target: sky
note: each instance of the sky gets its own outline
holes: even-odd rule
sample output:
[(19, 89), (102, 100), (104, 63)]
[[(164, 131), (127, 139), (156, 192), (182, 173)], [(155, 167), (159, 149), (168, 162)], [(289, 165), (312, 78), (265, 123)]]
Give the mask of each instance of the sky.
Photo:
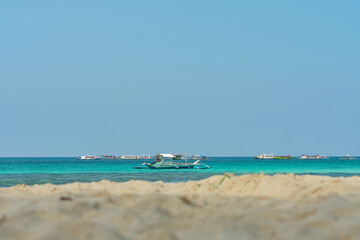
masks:
[(211, 0), (187, 1), (106, 1), (81, 0), (75, 1), (21, 0), (17, 1), (1, 1), (0, 9), (0, 156), (75, 156), (87, 154), (151, 154), (162, 152), (201, 154), (212, 156), (252, 156), (262, 153), (291, 154), (360, 155), (360, 58), (359, 1), (291, 1), (215, 1)]

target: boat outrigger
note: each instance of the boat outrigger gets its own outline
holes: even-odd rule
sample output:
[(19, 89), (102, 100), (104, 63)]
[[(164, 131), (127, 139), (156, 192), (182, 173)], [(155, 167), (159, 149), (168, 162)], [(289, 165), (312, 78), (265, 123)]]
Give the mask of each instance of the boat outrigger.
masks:
[(197, 160), (194, 162), (188, 162), (187, 158), (182, 159), (179, 155), (165, 154), (158, 154), (153, 158), (155, 158), (153, 162), (149, 163), (144, 163), (138, 166), (137, 166), (133, 168), (140, 169), (148, 168), (151, 169), (207, 169), (211, 168), (211, 167), (203, 163), (199, 160)]

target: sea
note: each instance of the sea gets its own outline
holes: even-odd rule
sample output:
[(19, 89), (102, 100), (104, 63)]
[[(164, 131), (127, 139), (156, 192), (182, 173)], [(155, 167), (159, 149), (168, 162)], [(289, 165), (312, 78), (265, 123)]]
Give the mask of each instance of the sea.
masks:
[(360, 158), (350, 159), (346, 160), (339, 157), (331, 157), (327, 159), (311, 159), (303, 160), (298, 158), (281, 160), (279, 159), (255, 159), (252, 157), (210, 157), (202, 162), (212, 167), (209, 169), (181, 169), (177, 170), (173, 169), (169, 170), (147, 169), (135, 169), (135, 167), (145, 162), (150, 162), (153, 160), (109, 160), (105, 159), (95, 160), (79, 160), (74, 157), (37, 157), (17, 158), (13, 157), (11, 158), (0, 158), (0, 187), (7, 187), (14, 186), (18, 184), (25, 184), (29, 185), (50, 183), (55, 184), (63, 184), (75, 182), (91, 182), (105, 180), (120, 182), (132, 180), (158, 181), (169, 182), (182, 182), (192, 180), (199, 180), (207, 178), (214, 175), (221, 175), (225, 173), (231, 173), (236, 175), (249, 174), (257, 174), (262, 172), (265, 174), (287, 174), (291, 173), (329, 176), (334, 177), (343, 177), (360, 176)]

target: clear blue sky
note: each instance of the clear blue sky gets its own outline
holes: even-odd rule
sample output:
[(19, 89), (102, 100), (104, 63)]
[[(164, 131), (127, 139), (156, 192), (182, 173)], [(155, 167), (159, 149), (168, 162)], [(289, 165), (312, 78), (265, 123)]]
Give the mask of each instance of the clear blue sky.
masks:
[(360, 44), (359, 16), (360, 3), (356, 1), (185, 1), (69, 1), (1, 1), (0, 9), (0, 156), (75, 156), (83, 154), (102, 154), (180, 152), (235, 156), (253, 155), (261, 153), (293, 154), (316, 153), (331, 155), (360, 154)]

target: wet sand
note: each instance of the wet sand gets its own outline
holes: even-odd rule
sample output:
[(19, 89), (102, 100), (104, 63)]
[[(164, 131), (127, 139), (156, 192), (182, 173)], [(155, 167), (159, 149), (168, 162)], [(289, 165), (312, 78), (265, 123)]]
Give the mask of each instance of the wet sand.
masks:
[(105, 181), (90, 183), (75, 183), (63, 185), (54, 185), (50, 184), (29, 186), (23, 185), (7, 188), (0, 188), (0, 239), (64, 239), (154, 239), (158, 240), (167, 239), (358, 239), (360, 235), (360, 177), (337, 178), (318, 176), (278, 175), (273, 176), (263, 175), (251, 175), (235, 176), (227, 174), (222, 176), (214, 176), (201, 181), (191, 181), (184, 183), (173, 183), (134, 181), (119, 183)]

